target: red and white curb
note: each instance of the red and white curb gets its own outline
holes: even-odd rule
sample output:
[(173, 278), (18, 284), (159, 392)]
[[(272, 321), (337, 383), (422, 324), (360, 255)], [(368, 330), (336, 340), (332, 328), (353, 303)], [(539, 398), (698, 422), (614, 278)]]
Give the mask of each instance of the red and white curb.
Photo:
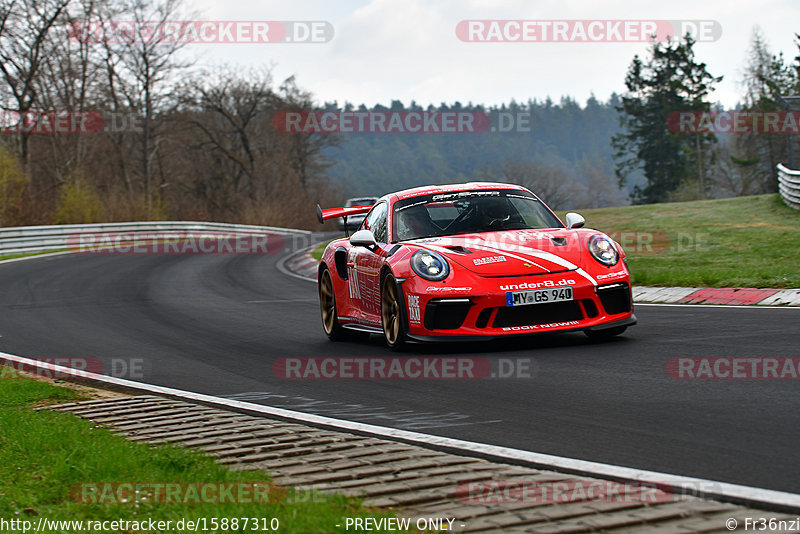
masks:
[[(742, 288), (719, 288), (673, 287), (633, 286), (633, 295), (635, 303), (684, 304), (737, 305), (742, 306), (800, 306), (800, 289)], [(316, 282), (317, 276), (318, 261), (312, 257), (310, 251), (305, 250), (288, 257), (283, 263), (283, 267), (291, 274), (301, 278)]]
[(634, 302), (642, 303), (698, 304), (761, 306), (800, 306), (800, 289), (736, 288), (707, 288), (685, 287), (655, 287), (633, 286)]
[(278, 262), (277, 267), (280, 271), (290, 276), (314, 282), (317, 282), (317, 270), (319, 263), (310, 253), (319, 245), (314, 245), (308, 249), (302, 250), (286, 257), (282, 261)]

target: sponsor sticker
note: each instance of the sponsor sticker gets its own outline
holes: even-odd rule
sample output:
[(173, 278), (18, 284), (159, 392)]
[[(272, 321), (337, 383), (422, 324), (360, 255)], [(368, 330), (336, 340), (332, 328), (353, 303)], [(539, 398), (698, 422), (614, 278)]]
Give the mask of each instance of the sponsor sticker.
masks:
[(523, 282), (519, 284), (515, 284), (501, 285), (499, 290), (504, 291), (534, 289), (560, 287), (573, 286), (576, 282), (572, 279), (561, 279), (557, 281), (547, 280), (540, 282)]
[(598, 280), (602, 280), (621, 277), (626, 275), (625, 271), (618, 271), (616, 272), (596, 275), (596, 279)]
[(407, 295), (408, 303), (408, 314), (409, 322), (414, 323), (420, 323), (421, 318), (421, 314), (418, 295)]
[(558, 322), (554, 323), (550, 323), (538, 325), (528, 325), (522, 326), (504, 327), (501, 329), (504, 331), (524, 331), (545, 330), (564, 327), (571, 326), (576, 326), (580, 324), (580, 321), (574, 320), (572, 321)]
[(506, 262), (507, 258), (504, 256), (501, 255), (497, 256), (489, 256), (487, 257), (474, 259), (473, 262), (476, 266), (495, 263)]
[(425, 291), (432, 292), (468, 292), (472, 291), (473, 287), (460, 287), (440, 286), (442, 287), (434, 286), (428, 286)]

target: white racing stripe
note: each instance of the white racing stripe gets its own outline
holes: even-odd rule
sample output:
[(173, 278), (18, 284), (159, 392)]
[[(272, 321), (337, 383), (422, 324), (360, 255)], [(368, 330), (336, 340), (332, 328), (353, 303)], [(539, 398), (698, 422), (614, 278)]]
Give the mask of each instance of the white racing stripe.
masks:
[[(487, 247), (483, 246), (476, 246), (470, 245), (471, 247), (485, 252), (489, 252), (495, 254), (501, 253), (504, 255), (509, 256), (522, 261), (533, 264), (547, 272), (551, 272), (550, 270), (534, 262), (529, 258), (524, 257), (513, 254), (503, 250), (495, 251)], [(454, 252), (446, 248), (447, 247), (432, 245), (427, 247), (435, 250), (440, 253), (452, 254)]]
[[(532, 248), (515, 245), (509, 245), (509, 249), (523, 254), (527, 254), (536, 258), (543, 259), (564, 267), (569, 270), (573, 270), (591, 282), (594, 286), (598, 285), (596, 280), (582, 269), (568, 261), (552, 253)], [(501, 249), (483, 245), (473, 247), (494, 253), (507, 253), (506, 248)]]
[(759, 506), (776, 507), (800, 511), (800, 495), (791, 493), (619, 466), (551, 455), (492, 445), (349, 421), (197, 393), (92, 373), (0, 352), (0, 359), (98, 382), (150, 393), (240, 410), (329, 427), (450, 450), (456, 450), (469, 456), (489, 457), (495, 460), (513, 462), (585, 475), (669, 486), (680, 492)]

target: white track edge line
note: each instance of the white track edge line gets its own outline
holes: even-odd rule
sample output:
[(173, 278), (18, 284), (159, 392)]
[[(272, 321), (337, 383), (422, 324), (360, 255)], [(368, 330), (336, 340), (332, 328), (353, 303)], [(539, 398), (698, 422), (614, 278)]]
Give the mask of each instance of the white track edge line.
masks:
[(14, 258), (4, 259), (0, 260), (0, 264), (17, 262), (21, 261), (57, 256), (71, 254), (73, 254), (73, 251), (59, 251), (55, 252), (50, 252), (46, 253), (36, 254)]
[[(411, 442), (492, 457), (576, 472), (589, 476), (593, 475), (670, 486), (704, 498), (728, 498), (743, 503), (758, 505), (771, 505), (800, 510), (800, 494), (772, 490), (607, 464), (492, 445), (349, 421), (235, 400), (87, 372), (32, 359), (0, 352), (0, 360), (6, 360), (98, 382), (220, 406), (351, 431), (366, 433), (380, 437)], [(714, 488), (703, 491), (698, 488)]]

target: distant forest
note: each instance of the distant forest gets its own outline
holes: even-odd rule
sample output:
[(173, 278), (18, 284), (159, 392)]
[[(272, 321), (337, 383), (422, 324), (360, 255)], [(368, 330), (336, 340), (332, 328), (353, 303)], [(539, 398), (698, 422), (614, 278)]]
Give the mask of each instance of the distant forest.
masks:
[[(502, 113), (516, 117), (520, 114), (529, 116), (529, 131), (439, 134), (392, 134), (354, 133), (338, 134), (338, 145), (326, 147), (324, 154), (333, 164), (326, 170), (333, 183), (341, 186), (348, 196), (382, 195), (388, 192), (421, 185), (449, 183), (477, 179), (525, 181), (557, 208), (568, 201), (572, 208), (627, 204), (630, 189), (640, 181), (633, 179), (624, 191), (617, 186), (611, 140), (620, 130), (619, 110), (620, 99), (613, 95), (606, 103), (592, 97), (583, 105), (568, 96), (556, 103), (551, 100), (530, 100), (524, 103), (511, 102), (498, 107), (455, 103), (436, 106), (437, 111), (476, 110), (495, 118)], [(324, 108), (375, 112), (432, 109), (421, 107), (412, 102), (407, 106), (394, 100), (389, 107), (378, 105), (372, 108), (347, 104), (327, 103)], [(521, 176), (529, 167), (538, 169), (537, 178)], [(581, 205), (574, 205), (576, 192)]]

